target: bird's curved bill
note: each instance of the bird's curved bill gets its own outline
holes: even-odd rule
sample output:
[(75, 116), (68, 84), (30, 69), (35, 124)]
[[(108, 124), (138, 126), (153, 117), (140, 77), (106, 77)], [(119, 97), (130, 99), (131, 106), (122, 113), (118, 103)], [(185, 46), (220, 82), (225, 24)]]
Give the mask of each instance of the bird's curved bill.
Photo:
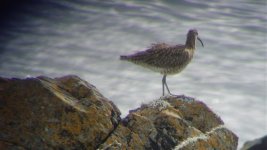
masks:
[(203, 47), (204, 47), (204, 45), (202, 41), (199, 37), (196, 38), (199, 40)]

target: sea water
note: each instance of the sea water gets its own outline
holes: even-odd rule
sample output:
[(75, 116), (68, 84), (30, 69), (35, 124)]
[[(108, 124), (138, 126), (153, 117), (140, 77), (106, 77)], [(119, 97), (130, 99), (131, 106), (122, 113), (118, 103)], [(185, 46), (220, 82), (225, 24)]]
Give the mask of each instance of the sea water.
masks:
[(20, 3), (20, 6), (11, 7), (4, 13), (5, 17), (1, 20), (0, 39), (0, 77), (17, 77), (22, 78), (41, 75), (52, 77), (58, 77), (70, 74), (75, 74), (95, 85), (104, 95), (118, 106), (122, 113), (122, 117), (126, 116), (129, 110), (137, 108), (143, 103), (148, 103), (152, 100), (160, 97), (162, 93), (161, 84), (162, 75), (127, 62), (121, 62), (118, 57), (123, 54), (128, 54), (147, 49), (152, 43), (163, 42), (170, 44), (184, 44), (188, 30), (195, 27), (206, 47), (202, 47), (197, 41), (197, 48), (193, 60), (183, 72), (177, 75), (167, 77), (167, 81), (172, 93), (190, 96), (203, 101), (216, 113), (222, 118), (228, 128), (239, 136), (239, 148), (245, 141), (260, 137), (267, 134), (266, 74), (266, 37), (267, 33), (266, 2), (262, 0), (237, 0), (215, 1), (193, 0), (178, 1), (172, 0), (153, 0), (149, 1), (121, 0), (108, 1), (86, 0), (62, 0), (58, 1), (50, 0), (40, 0), (40, 1)]

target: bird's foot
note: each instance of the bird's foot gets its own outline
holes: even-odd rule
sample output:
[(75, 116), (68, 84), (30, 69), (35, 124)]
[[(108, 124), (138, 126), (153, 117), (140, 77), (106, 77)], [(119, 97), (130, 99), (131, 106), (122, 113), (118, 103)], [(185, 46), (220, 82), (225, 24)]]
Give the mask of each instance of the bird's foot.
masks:
[(176, 98), (183, 97), (184, 97), (184, 95), (180, 95), (169, 93), (169, 96), (176, 97)]
[(183, 95), (178, 95), (170, 93), (166, 94), (168, 95), (163, 95), (162, 94), (161, 99), (173, 97), (176, 98), (180, 98), (185, 96)]
[(191, 100), (195, 100), (195, 98), (186, 96), (183, 94), (180, 95), (169, 93), (169, 97), (170, 96), (184, 100), (191, 101)]

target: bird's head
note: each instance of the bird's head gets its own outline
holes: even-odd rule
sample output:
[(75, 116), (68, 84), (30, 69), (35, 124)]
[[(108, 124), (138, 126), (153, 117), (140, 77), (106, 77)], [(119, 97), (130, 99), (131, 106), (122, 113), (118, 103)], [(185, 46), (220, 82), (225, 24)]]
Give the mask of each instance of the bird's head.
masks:
[[(199, 40), (203, 47), (204, 47), (204, 45), (202, 41), (198, 35), (198, 31), (195, 29), (190, 29), (188, 32), (187, 37), (190, 39), (195, 39)], [(194, 42), (195, 42), (195, 41), (194, 40)]]

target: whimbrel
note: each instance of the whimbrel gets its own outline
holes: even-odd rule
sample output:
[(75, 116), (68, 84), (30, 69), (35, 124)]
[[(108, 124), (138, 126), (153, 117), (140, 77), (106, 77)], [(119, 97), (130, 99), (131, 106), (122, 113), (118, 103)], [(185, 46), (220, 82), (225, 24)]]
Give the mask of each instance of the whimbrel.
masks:
[(189, 64), (193, 57), (195, 49), (196, 41), (196, 39), (198, 39), (204, 48), (204, 46), (202, 40), (198, 37), (198, 33), (196, 29), (192, 29), (188, 31), (186, 40), (185, 45), (180, 44), (172, 46), (168, 45), (169, 44), (162, 43), (152, 44), (151, 48), (147, 49), (148, 50), (138, 52), (131, 55), (124, 56), (120, 56), (121, 61), (122, 60), (126, 60), (141, 66), (148, 68), (152, 70), (160, 73), (163, 75), (162, 82), (162, 87), (163, 97), (164, 95), (165, 87), (170, 95), (172, 95), (167, 84), (166, 80), (166, 76), (179, 73)]

